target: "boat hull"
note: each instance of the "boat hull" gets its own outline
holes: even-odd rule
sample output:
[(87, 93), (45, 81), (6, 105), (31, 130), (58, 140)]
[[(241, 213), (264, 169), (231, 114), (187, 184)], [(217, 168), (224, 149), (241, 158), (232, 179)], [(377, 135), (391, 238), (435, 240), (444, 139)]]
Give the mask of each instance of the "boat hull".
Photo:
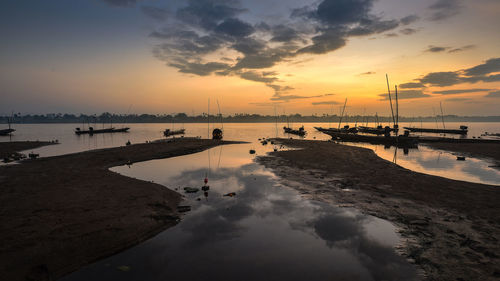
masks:
[(76, 129), (75, 134), (79, 135), (86, 134), (91, 135), (95, 134), (108, 133), (129, 132), (127, 131), (131, 128), (126, 127), (125, 128), (121, 128), (115, 129), (117, 128), (112, 128), (93, 130), (77, 130)]
[(433, 133), (437, 133), (456, 134), (465, 135), (469, 132), (468, 131), (466, 128), (465, 130), (459, 129), (440, 129), (424, 128), (404, 127), (404, 129), (408, 130), (411, 132), (420, 132)]

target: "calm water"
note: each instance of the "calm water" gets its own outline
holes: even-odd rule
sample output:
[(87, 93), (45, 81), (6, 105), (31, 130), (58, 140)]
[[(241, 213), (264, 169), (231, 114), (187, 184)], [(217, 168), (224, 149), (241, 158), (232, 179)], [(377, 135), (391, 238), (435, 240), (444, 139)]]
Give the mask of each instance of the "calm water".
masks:
[[(129, 176), (156, 182), (173, 189), (187, 186), (200, 187), (206, 174), (209, 179), (210, 190), (206, 193), (187, 194), (184, 204), (192, 206), (192, 211), (184, 215), (180, 223), (145, 242), (116, 255), (97, 262), (65, 277), (64, 281), (92, 280), (289, 280), (411, 280), (416, 276), (414, 268), (394, 252), (394, 246), (400, 241), (393, 226), (386, 221), (362, 214), (352, 209), (340, 208), (304, 199), (296, 191), (280, 184), (273, 174), (254, 162), (248, 152), (252, 148), (257, 149), (257, 156), (273, 148), (247, 144), (217, 147), (201, 153), (173, 158), (137, 163), (131, 166), (114, 167), (113, 171)], [(236, 192), (236, 197), (223, 197), (230, 192)]]
[[(74, 128), (82, 124), (15, 124), (16, 132), (12, 137), (0, 137), (0, 141), (19, 140), (59, 140), (60, 144), (37, 149), (33, 151), (44, 157), (107, 147), (122, 146), (129, 140), (133, 143), (143, 142), (162, 138), (162, 131), (166, 128), (172, 128), (172, 124), (126, 124), (131, 127), (130, 133), (102, 134), (91, 136), (76, 136), (73, 132)], [(415, 171), (454, 179), (482, 183), (500, 185), (500, 170), (491, 167), (491, 162), (479, 159), (469, 158), (465, 161), (456, 161), (456, 156), (448, 152), (434, 150), (420, 145), (418, 150), (412, 149), (406, 155), (401, 148), (395, 152), (395, 148), (386, 149), (380, 145), (373, 145), (351, 144), (373, 149), (379, 156), (387, 160), (395, 162), (399, 165)], [(259, 138), (266, 137), (288, 137), (281, 131), (284, 124), (262, 123), (235, 123), (231, 124), (224, 124), (224, 131), (225, 139), (232, 140), (255, 141)], [(486, 131), (491, 132), (500, 132), (500, 123), (472, 123), (464, 125), (469, 125), (469, 137), (478, 136)], [(326, 140), (330, 137), (316, 131), (312, 126), (321, 126), (325, 127), (336, 126), (336, 124), (320, 123), (304, 123), (305, 128), (308, 132), (306, 139), (315, 139)], [(207, 124), (185, 124), (186, 136), (198, 136), (207, 137)], [(461, 123), (450, 123), (446, 124), (448, 128), (458, 128)], [(407, 124), (402, 122), (401, 127), (411, 125), (419, 127), (420, 123)], [(435, 127), (435, 123), (423, 123), (427, 127)], [(174, 129), (181, 128), (182, 124), (175, 124)], [(291, 124), (296, 128), (301, 124)], [(123, 126), (116, 123), (116, 127)]]

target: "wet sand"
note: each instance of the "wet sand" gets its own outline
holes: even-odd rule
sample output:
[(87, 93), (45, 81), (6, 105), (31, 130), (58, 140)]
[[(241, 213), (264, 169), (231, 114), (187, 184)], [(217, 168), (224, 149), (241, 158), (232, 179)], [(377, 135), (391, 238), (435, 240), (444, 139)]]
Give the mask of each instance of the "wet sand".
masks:
[(457, 155), (461, 156), (465, 156), (490, 159), (494, 161), (496, 167), (500, 168), (500, 143), (477, 143), (479, 144), (471, 143), (425, 143), (424, 145), (428, 146), (432, 148), (437, 149), (444, 150), (452, 152)]
[(44, 146), (49, 145), (56, 144), (52, 142), (40, 141), (14, 141), (12, 142), (0, 142), (0, 159), (11, 156), (11, 155), (16, 154), (20, 151), (31, 149), (33, 149)]
[(308, 141), (281, 139), (280, 142), (289, 147), (301, 148), (300, 150), (278, 151), (266, 156), (258, 157), (257, 161), (272, 169), (287, 184), (297, 189), (306, 197), (342, 206), (352, 206), (364, 212), (390, 221), (398, 226), (403, 242), (397, 250), (420, 268), (424, 279), (431, 280), (498, 280), (500, 276), (500, 187), (459, 181), (413, 172), (380, 158), (370, 149), (344, 145), (323, 141)]
[(228, 144), (233, 142), (192, 139), (178, 139), (174, 142), (147, 143), (115, 148), (90, 151), (60, 156), (24, 161), (21, 165), (0, 166), (0, 242), (0, 269), (2, 280), (54, 280), (84, 265), (122, 250), (144, 240), (177, 223), (179, 219), (176, 208), (181, 199), (181, 195), (158, 184), (126, 177), (110, 171), (110, 167), (148, 160), (178, 156), (201, 151), (222, 144)]

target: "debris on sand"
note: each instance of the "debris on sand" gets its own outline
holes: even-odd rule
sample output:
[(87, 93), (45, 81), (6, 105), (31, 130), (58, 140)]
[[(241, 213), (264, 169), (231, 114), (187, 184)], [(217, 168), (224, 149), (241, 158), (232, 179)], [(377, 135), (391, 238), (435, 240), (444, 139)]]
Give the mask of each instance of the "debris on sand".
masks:
[(177, 211), (181, 213), (187, 212), (191, 211), (191, 206), (185, 205), (181, 205), (177, 206)]
[(199, 189), (198, 188), (188, 187), (184, 187), (184, 191), (187, 193), (195, 193), (199, 191)]

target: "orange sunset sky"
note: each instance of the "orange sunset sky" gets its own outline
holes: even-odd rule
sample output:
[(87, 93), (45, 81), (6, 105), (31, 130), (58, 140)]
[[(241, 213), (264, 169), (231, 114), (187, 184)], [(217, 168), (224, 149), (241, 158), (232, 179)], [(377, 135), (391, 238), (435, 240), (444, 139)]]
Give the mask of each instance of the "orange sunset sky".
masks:
[(159, 114), (184, 112), (188, 114), (206, 112), (207, 100), (219, 100), (223, 114), (246, 113), (274, 114), (275, 107), (279, 112), (309, 114), (337, 113), (344, 100), (348, 98), (347, 114), (370, 114), (389, 115), (390, 109), (384, 95), (387, 91), (385, 76), (387, 72), (393, 90), (396, 84), (400, 89), (400, 113), (404, 116), (432, 115), (441, 101), (446, 114), (469, 115), (500, 115), (500, 0), (348, 0), (294, 1), (192, 0), (187, 1), (81, 0), (68, 1), (6, 0), (0, 12), (2, 43), (0, 47), (0, 115), (12, 112), (31, 113), (99, 113), (103, 112), (126, 113), (131, 104), (133, 113), (150, 113)]

